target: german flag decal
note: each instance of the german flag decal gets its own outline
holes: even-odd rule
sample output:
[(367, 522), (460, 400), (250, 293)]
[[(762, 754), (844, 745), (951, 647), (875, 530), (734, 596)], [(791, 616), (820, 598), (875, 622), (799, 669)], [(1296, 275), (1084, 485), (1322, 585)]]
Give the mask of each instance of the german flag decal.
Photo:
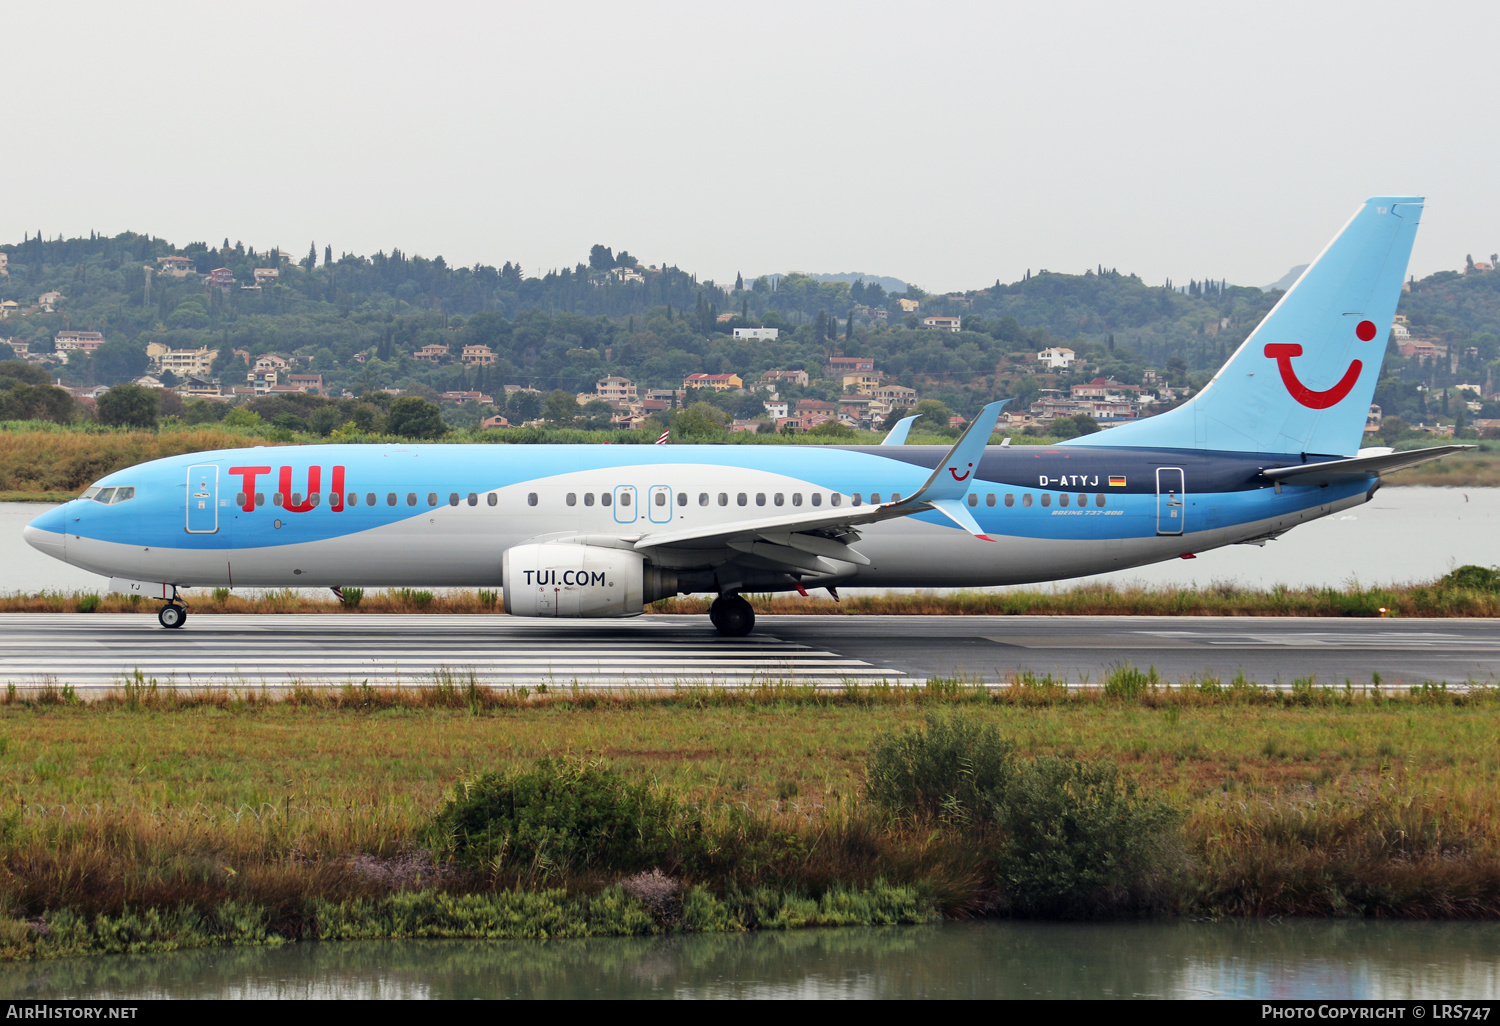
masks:
[(1119, 476), (1111, 475), (1109, 478), (1109, 487), (1125, 487), (1127, 483), (1127, 480), (1125, 476)]

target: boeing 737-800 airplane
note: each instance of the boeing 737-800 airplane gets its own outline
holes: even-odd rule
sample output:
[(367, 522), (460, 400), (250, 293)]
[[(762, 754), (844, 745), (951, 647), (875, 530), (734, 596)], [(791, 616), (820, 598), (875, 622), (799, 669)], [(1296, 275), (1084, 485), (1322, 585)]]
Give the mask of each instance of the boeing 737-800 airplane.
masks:
[(508, 614), (545, 617), (626, 617), (653, 600), (681, 593), (716, 592), (709, 619), (725, 635), (748, 634), (755, 618), (742, 593), (844, 587), (970, 587), (1047, 581), (1127, 568), (1235, 543), (1262, 542), (1305, 522), (1366, 502), (1385, 473), (1466, 447), (1449, 445), (1407, 454), (1358, 449), (1422, 207), (1421, 198), (1369, 199), (1201, 393), (1176, 410), (1048, 448), (987, 445), (1003, 403), (987, 405), (953, 448), (903, 446), (329, 445), (235, 449), (162, 459), (111, 474), (24, 529), (29, 544), (68, 563), (112, 578), (111, 588), (160, 598), (162, 626), (181, 627), (186, 616), (179, 587), (501, 586)]

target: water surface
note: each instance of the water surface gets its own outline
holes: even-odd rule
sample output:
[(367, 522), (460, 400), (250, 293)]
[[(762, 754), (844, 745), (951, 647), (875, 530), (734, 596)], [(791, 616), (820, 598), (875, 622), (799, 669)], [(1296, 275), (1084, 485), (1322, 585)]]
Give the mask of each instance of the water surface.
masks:
[(0, 993), (9, 998), (787, 998), (1020, 998), (1482, 999), (1500, 997), (1500, 923), (1225, 921), (1115, 924), (949, 923), (927, 927), (823, 930), (557, 941), (377, 941), (202, 950), (158, 955), (108, 956), (0, 966)]

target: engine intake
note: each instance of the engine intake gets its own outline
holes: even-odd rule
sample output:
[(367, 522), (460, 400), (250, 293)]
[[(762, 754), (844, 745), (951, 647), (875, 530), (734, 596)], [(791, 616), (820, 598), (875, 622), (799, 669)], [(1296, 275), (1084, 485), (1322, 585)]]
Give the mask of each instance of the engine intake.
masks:
[(506, 550), (501, 560), (504, 611), (515, 616), (584, 618), (638, 616), (646, 603), (677, 594), (676, 573), (647, 564), (643, 556), (630, 550), (563, 542), (545, 542), (519, 545)]

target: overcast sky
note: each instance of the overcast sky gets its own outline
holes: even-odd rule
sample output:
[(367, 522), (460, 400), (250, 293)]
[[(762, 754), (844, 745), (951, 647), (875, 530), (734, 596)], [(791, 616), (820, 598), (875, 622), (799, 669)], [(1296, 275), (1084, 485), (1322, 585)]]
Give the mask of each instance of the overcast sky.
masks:
[(1500, 250), (1493, 70), (1500, 8), (1484, 3), (847, 3), (793, 2), (347, 3), (109, 4), (0, 0), (5, 97), (0, 149), (0, 242), (40, 229), (48, 236), (141, 230), (181, 244), (196, 240), (365, 253), (393, 247), (458, 263), (519, 261), (528, 273), (583, 261), (595, 242), (714, 278), (786, 270), (891, 274), (933, 291), (979, 287), (1041, 268), (1076, 273), (1100, 263), (1156, 281), (1210, 276), (1260, 286), (1313, 257), (1367, 195), (1403, 194), (1429, 197), (1411, 268), (1419, 276)]

